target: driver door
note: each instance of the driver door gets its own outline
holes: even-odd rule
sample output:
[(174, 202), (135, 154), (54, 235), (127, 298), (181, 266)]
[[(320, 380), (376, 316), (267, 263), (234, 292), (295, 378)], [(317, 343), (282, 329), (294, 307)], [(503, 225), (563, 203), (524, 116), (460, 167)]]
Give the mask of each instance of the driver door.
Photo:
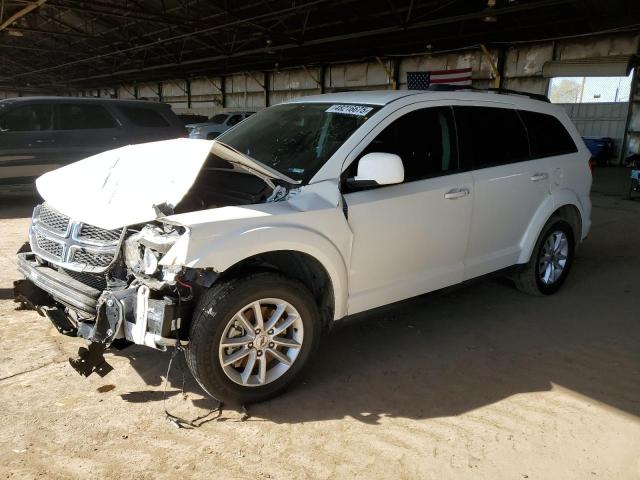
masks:
[(370, 152), (385, 152), (399, 155), (404, 163), (405, 181), (399, 184), (349, 191), (343, 195), (348, 208), (348, 220), (354, 235), (349, 276), (350, 294), (347, 313), (352, 314), (439, 289), (462, 281), (472, 207), (472, 175), (461, 168), (457, 154), (454, 122), (451, 107), (417, 108), (413, 106), (393, 115), (381, 132), (372, 132), (373, 139), (344, 173), (349, 177), (356, 175), (358, 159)]

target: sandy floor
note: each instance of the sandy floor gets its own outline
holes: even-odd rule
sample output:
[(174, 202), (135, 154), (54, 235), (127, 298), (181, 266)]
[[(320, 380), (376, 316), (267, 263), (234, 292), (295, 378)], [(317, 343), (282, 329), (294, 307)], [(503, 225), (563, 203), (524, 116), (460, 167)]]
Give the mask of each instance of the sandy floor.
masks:
[[(0, 449), (0, 473), (5, 478), (176, 478), (179, 473), (194, 478), (383, 478), (640, 479), (640, 203), (623, 199), (626, 171), (611, 169), (599, 172), (594, 187), (593, 233), (580, 251), (570, 278), (562, 292), (550, 298), (531, 298), (518, 293), (507, 281), (485, 281), (445, 295), (426, 296), (338, 326), (327, 340), (306, 382), (274, 401), (252, 407), (250, 420), (241, 423), (242, 412), (232, 409), (192, 430), (177, 430), (164, 419), (161, 388), (169, 355), (134, 347), (107, 356), (116, 369), (105, 378), (78, 376), (66, 362), (83, 342), (60, 335), (34, 312), (14, 310), (11, 285), (16, 276), (14, 253), (25, 238), (31, 207), (28, 201), (0, 200)], [(167, 405), (172, 412), (190, 418), (206, 415), (212, 406), (186, 373), (185, 396), (180, 393), (182, 378), (179, 365), (171, 375)]]

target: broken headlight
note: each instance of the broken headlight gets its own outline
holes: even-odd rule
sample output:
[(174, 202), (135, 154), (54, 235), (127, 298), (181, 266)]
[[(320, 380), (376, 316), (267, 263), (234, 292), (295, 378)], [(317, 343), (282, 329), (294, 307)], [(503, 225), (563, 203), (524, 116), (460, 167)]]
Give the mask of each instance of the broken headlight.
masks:
[(171, 248), (178, 240), (183, 232), (179, 232), (179, 227), (161, 226), (160, 225), (148, 224), (143, 227), (139, 232), (135, 233), (127, 238), (124, 245), (124, 259), (127, 266), (133, 274), (137, 274), (154, 275), (158, 270), (160, 260)]

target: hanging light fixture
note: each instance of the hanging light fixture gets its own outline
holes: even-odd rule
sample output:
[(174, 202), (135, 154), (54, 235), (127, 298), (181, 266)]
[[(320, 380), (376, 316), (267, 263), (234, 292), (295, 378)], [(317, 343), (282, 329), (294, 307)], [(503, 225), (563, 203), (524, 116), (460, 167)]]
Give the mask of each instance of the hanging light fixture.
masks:
[(482, 21), (489, 23), (494, 23), (498, 20), (495, 14), (495, 10), (496, 0), (488, 0), (487, 3), (487, 7), (485, 10), (484, 15), (485, 16), (481, 17)]

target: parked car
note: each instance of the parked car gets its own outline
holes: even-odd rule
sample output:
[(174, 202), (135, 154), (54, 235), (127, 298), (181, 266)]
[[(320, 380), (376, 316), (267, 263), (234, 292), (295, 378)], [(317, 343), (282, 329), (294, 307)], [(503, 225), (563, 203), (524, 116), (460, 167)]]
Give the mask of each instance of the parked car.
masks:
[(158, 349), (186, 342), (188, 364), (198, 382), (208, 393), (225, 400), (255, 402), (274, 396), (299, 377), (320, 342), (321, 335), (332, 323), (345, 317), (496, 272), (511, 276), (521, 291), (538, 296), (554, 294), (567, 279), (577, 246), (590, 231), (590, 153), (562, 108), (523, 96), (470, 92), (379, 91), (332, 94), (300, 98), (264, 110), (212, 141), (174, 140), (120, 148), (40, 176), (36, 185), (45, 202), (35, 208), (27, 244), (16, 260), (26, 279), (15, 283), (16, 299), (45, 313), (62, 332), (83, 337), (92, 343), (75, 366), (87, 376), (94, 368), (103, 371), (101, 352), (117, 338)]
[(36, 177), (48, 171), (100, 152), (113, 149), (124, 145), (175, 138), (186, 135), (185, 129), (168, 104), (150, 102), (91, 98), (59, 97), (21, 97), (0, 100), (0, 188), (31, 187)]
[(207, 121), (207, 116), (203, 115), (191, 114), (178, 114), (178, 116), (182, 122), (185, 126), (185, 129), (188, 125), (205, 122)]
[(186, 125), (190, 138), (212, 140), (224, 132), (255, 113), (256, 112), (232, 112), (228, 113), (221, 113), (213, 116), (205, 122)]

